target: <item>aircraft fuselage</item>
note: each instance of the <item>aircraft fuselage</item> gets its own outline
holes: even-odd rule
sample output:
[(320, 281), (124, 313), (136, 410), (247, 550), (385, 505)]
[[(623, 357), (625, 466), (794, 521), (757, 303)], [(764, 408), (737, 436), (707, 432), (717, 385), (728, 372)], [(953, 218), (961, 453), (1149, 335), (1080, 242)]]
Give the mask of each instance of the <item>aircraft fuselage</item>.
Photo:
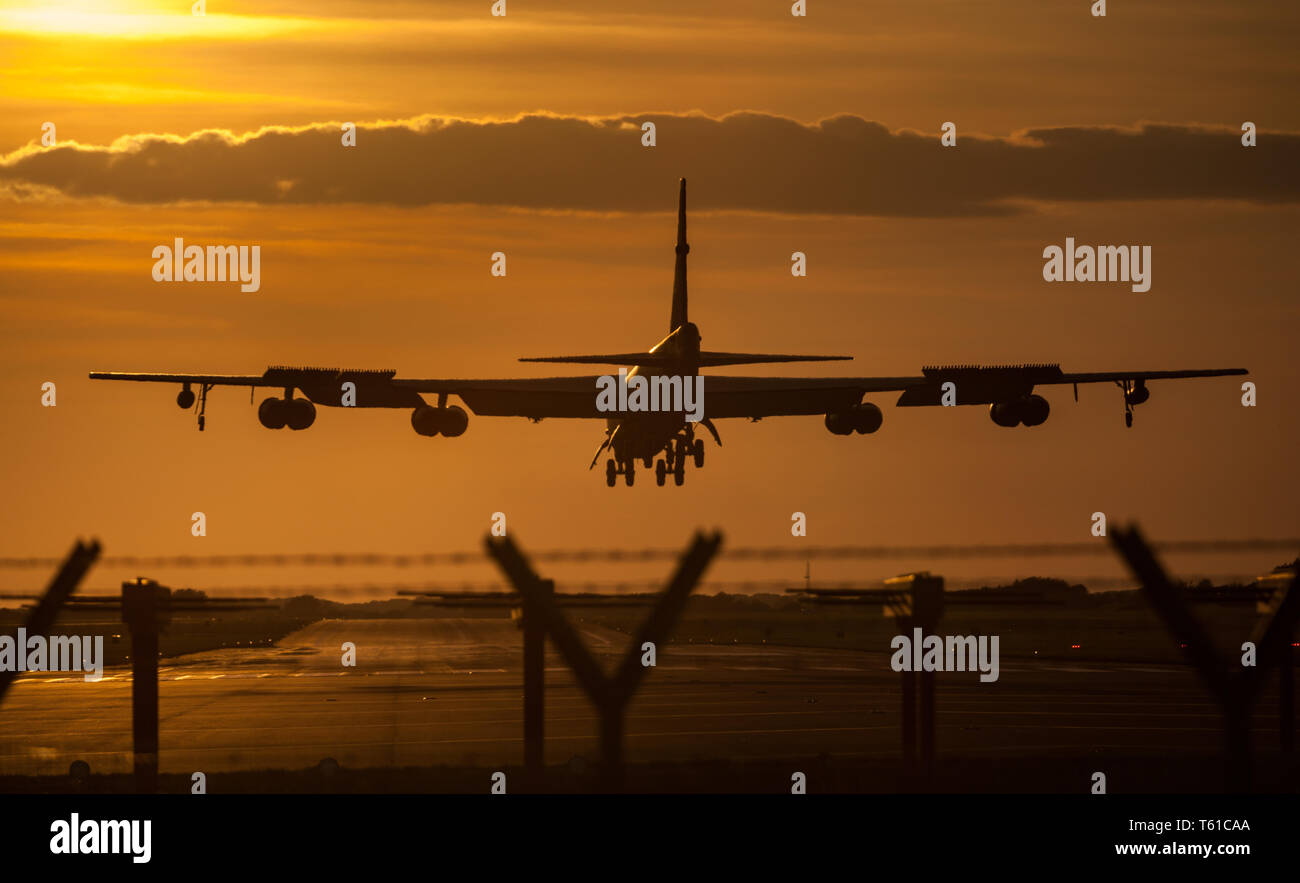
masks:
[[(651, 458), (664, 451), (673, 440), (680, 435), (687, 424), (685, 410), (662, 410), (622, 414), (607, 420), (607, 427), (611, 432), (617, 429), (613, 442), (615, 457), (620, 461)], [(679, 326), (650, 349), (650, 353), (671, 358), (673, 363), (666, 367), (661, 363), (653, 367), (635, 366), (628, 371), (628, 379), (638, 376), (650, 379), (656, 377), (677, 377), (684, 381), (698, 377), (701, 336), (697, 326), (690, 321)]]

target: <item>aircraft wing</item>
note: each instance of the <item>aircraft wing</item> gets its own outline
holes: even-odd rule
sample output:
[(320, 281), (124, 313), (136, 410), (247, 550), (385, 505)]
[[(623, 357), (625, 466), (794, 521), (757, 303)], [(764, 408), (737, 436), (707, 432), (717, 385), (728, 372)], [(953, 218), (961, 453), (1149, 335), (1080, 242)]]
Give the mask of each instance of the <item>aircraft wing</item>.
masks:
[(96, 372), (89, 374), (92, 379), (180, 384), (186, 391), (191, 385), (203, 389), (222, 386), (258, 388), (273, 390), (295, 389), (318, 406), (342, 406), (346, 383), (352, 383), (353, 407), (416, 408), (426, 404), (420, 393), (441, 396), (457, 396), (478, 416), (519, 416), (533, 418), (602, 418), (609, 416), (596, 410), (596, 376), (508, 379), (400, 379), (393, 370), (360, 370), (282, 367), (270, 367), (262, 375)]
[[(810, 377), (806, 378), (705, 375), (704, 416), (711, 418), (757, 418), (788, 415), (820, 415), (848, 410), (870, 393), (901, 392), (897, 406), (939, 406), (947, 383), (954, 384), (956, 405), (983, 404), (1011, 400), (1031, 393), (1035, 386), (1108, 382), (1139, 388), (1148, 381), (1247, 374), (1245, 369), (1216, 369), (1066, 373), (1057, 365), (926, 367), (919, 376), (883, 377)], [(612, 415), (596, 410), (597, 376), (489, 379), (397, 379), (395, 371), (273, 367), (258, 375), (170, 374), (108, 372), (91, 372), (91, 379), (171, 383), (208, 388), (219, 386), (298, 390), (318, 406), (342, 406), (345, 384), (352, 383), (354, 407), (417, 408), (427, 403), (421, 395), (458, 396), (476, 416), (603, 419)]]
[(168, 373), (97, 372), (91, 372), (88, 377), (95, 379), (126, 381), (178, 383), (200, 385), (198, 384), (237, 386), (267, 386), (272, 384), (266, 383), (264, 375), (219, 375)]
[[(355, 407), (416, 408), (428, 403), (422, 396), (457, 396), (477, 416), (603, 419), (613, 415), (596, 410), (597, 376), (497, 379), (397, 379), (395, 371), (273, 367), (260, 375), (160, 374), (145, 373), (93, 372), (91, 379), (170, 383), (200, 387), (234, 386), (278, 390), (293, 388), (319, 406), (341, 406), (344, 382), (354, 383)], [(705, 415), (709, 417), (754, 417), (823, 414), (852, 407), (865, 393), (902, 390), (927, 383), (925, 377), (877, 378), (778, 378), (705, 375)]]
[(898, 406), (941, 406), (946, 384), (952, 382), (956, 405), (972, 405), (1008, 401), (1031, 394), (1035, 386), (1113, 382), (1134, 390), (1151, 380), (1197, 378), (1247, 374), (1246, 368), (1064, 373), (1057, 364), (1035, 365), (925, 367), (921, 376), (901, 377), (786, 378), (705, 375), (705, 415), (712, 418), (829, 414), (849, 409), (868, 393), (899, 391)]
[(414, 395), (421, 393), (454, 395), (460, 398), (473, 413), (480, 416), (519, 416), (533, 419), (552, 418), (605, 418), (612, 415), (596, 410), (597, 375), (544, 378), (498, 379), (393, 380), (394, 387)]
[(714, 419), (741, 417), (755, 419), (772, 416), (817, 415), (845, 411), (859, 403), (866, 393), (905, 390), (926, 384), (926, 377), (890, 377), (834, 378), (816, 377), (804, 378), (704, 375), (704, 416)]
[(941, 404), (945, 384), (952, 383), (955, 388), (956, 405), (986, 404), (1013, 399), (1031, 394), (1035, 386), (1068, 384), (1076, 386), (1080, 384), (1113, 382), (1127, 389), (1144, 388), (1148, 380), (1198, 378), (1247, 374), (1244, 368), (1145, 371), (1141, 370), (1077, 373), (1064, 373), (1058, 364), (1028, 364), (1024, 365), (990, 366), (961, 365), (923, 368), (924, 383), (907, 388), (896, 404), (900, 406), (924, 406)]

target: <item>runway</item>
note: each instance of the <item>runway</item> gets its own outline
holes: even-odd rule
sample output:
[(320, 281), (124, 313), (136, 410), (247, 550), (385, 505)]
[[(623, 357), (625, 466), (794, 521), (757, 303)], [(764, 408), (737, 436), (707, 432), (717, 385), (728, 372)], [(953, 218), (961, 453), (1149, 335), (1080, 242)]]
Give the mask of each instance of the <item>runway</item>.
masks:
[[(507, 619), (324, 620), (288, 636), (275, 647), (219, 650), (160, 662), (160, 769), (175, 773), (304, 768), (330, 756), (346, 767), (447, 765), (508, 766), (522, 763), (521, 632)], [(666, 644), (629, 709), (626, 750), (629, 762), (900, 756), (900, 676), (889, 668), (889, 654), (785, 647)], [(981, 683), (976, 672), (939, 673), (937, 693), (937, 744), (944, 756), (1072, 756), (1100, 752), (1156, 754), (1215, 751), (1222, 740), (1219, 713), (1187, 667), (1003, 659), (998, 682)], [(131, 770), (131, 671), (118, 667), (94, 684), (64, 673), (21, 676), (0, 708), (0, 775), (65, 773), (73, 760), (86, 760), (96, 774)], [(561, 660), (547, 647), (545, 751), (548, 765), (597, 756), (597, 718)], [(582, 637), (610, 671), (629, 638), (606, 628), (578, 623)], [(1255, 719), (1257, 745), (1276, 744), (1276, 693), (1266, 692)], [(340, 665), (344, 641), (357, 645), (355, 669)]]

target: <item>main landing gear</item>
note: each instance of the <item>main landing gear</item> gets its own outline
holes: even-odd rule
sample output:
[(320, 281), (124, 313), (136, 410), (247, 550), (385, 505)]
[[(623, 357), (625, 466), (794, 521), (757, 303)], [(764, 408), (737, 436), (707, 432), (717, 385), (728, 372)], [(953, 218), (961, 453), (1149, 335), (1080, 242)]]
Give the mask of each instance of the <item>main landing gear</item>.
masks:
[(704, 449), (703, 440), (684, 434), (669, 442), (664, 448), (664, 457), (656, 462), (655, 471), (657, 485), (663, 487), (666, 483), (667, 475), (671, 473), (676, 487), (684, 484), (686, 462), (688, 458), (692, 459), (696, 468), (702, 468), (704, 463)]
[[(661, 487), (666, 485), (668, 477), (672, 476), (674, 485), (683, 486), (688, 462), (692, 462), (695, 468), (702, 468), (705, 460), (705, 452), (703, 440), (694, 436), (695, 424), (687, 424), (678, 434), (669, 439), (658, 458), (653, 454), (626, 459), (610, 458), (606, 461), (606, 482), (609, 487), (617, 486), (619, 475), (623, 476), (625, 485), (633, 487), (637, 460), (648, 470), (653, 466), (656, 484)], [(717, 444), (722, 444), (717, 431), (709, 421), (704, 420), (699, 423), (708, 430)], [(601, 447), (592, 463), (593, 468), (601, 453), (610, 446), (611, 435)]]
[(607, 460), (606, 467), (606, 476), (607, 486), (614, 487), (620, 474), (624, 476), (625, 485), (629, 487), (633, 486), (635, 478), (635, 461), (631, 460), (625, 461), (621, 464), (612, 458)]

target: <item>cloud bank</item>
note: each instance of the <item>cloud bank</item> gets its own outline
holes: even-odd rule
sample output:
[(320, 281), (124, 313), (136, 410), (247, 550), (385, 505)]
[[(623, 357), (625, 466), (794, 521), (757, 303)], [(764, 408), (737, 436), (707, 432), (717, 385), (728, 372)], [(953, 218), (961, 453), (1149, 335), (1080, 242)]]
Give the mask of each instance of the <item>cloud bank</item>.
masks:
[[(343, 147), (341, 123), (323, 123), (300, 128), (271, 127), (242, 136), (214, 129), (183, 137), (147, 134), (123, 138), (106, 147), (70, 143), (46, 149), (32, 145), (0, 158), (0, 181), (13, 191), (52, 192), (68, 197), (106, 197), (137, 204), (201, 201), (265, 204), (382, 204), (404, 206), (465, 203), (553, 210), (662, 211), (671, 201), (675, 179), (686, 176), (701, 207), (772, 212), (927, 217), (996, 215), (1014, 212), (1024, 200), (1067, 201), (1238, 199), (1263, 203), (1295, 203), (1300, 194), (1300, 134), (1261, 132), (1257, 148), (1242, 147), (1237, 130), (1151, 123), (1137, 128), (1066, 127), (1028, 130), (1006, 138), (959, 135), (957, 147), (941, 148), (938, 135), (894, 130), (854, 115), (839, 115), (809, 124), (765, 113), (739, 112), (720, 116), (664, 114), (587, 118), (536, 113), (509, 120), (481, 121), (428, 116), (406, 121), (357, 125), (356, 147)], [(657, 147), (642, 147), (642, 123), (655, 123)]]

